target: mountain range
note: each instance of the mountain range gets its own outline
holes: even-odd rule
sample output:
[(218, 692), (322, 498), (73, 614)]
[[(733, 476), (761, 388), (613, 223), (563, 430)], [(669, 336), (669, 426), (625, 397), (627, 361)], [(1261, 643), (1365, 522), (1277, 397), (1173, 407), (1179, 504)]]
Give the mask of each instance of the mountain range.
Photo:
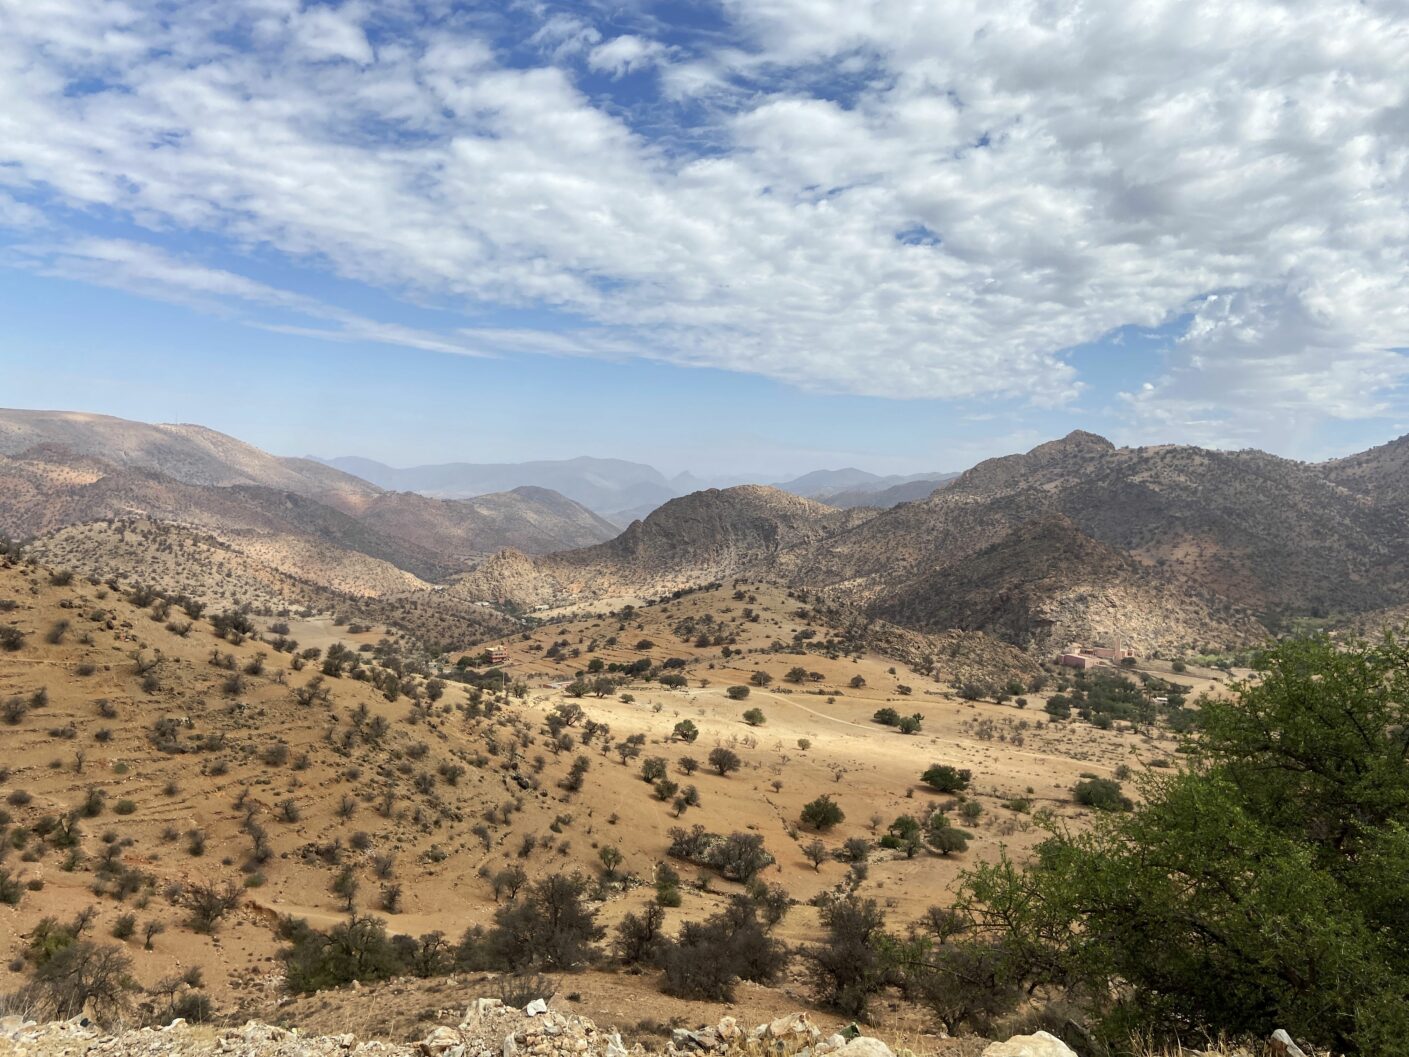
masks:
[[(1030, 647), (1047, 649), (1073, 640), (1124, 639), (1143, 649), (1167, 650), (1252, 644), (1291, 618), (1368, 613), (1409, 602), (1409, 508), (1404, 469), (1409, 438), (1342, 460), (1310, 465), (1256, 451), (1222, 452), (1177, 445), (1119, 449), (1103, 438), (1079, 431), (1028, 452), (984, 461), (923, 499), (884, 510), (851, 510), (845, 520), (819, 503), (798, 507), (796, 498), (776, 489), (706, 491), (665, 505), (631, 532), (633, 562), (623, 561), (620, 542), (541, 557), (499, 554), (460, 580), (455, 590), (469, 596), (548, 606), (621, 592), (677, 590), (683, 579), (716, 580), (735, 575), (760, 576), (822, 591), (829, 598), (912, 628), (982, 630)], [(704, 525), (725, 525), (711, 550), (701, 552), (695, 533)]]
[[(344, 472), (384, 489), (417, 493), (437, 498), (462, 499), (527, 486), (556, 491), (623, 528), (646, 516), (671, 499), (709, 488), (755, 483), (744, 476), (703, 478), (685, 471), (670, 478), (652, 466), (627, 460), (584, 457), (511, 463), (449, 463), (396, 468), (371, 459), (347, 456), (325, 459), (313, 457), (290, 462), (312, 462)], [(837, 507), (867, 506), (886, 507), (925, 496), (957, 474), (936, 473), (883, 476), (853, 467), (831, 470), (819, 470), (773, 484), (780, 490)]]
[[(1256, 451), (1224, 452), (1179, 445), (1121, 448), (1081, 430), (1023, 453), (990, 459), (955, 477), (891, 480), (857, 470), (821, 471), (774, 486), (740, 484), (672, 497), (622, 531), (572, 497), (532, 484), (458, 500), (393, 489), (317, 460), (281, 458), (200, 426), (151, 425), (78, 413), (0, 411), (0, 534), (31, 538), (34, 555), (94, 576), (120, 574), (229, 603), (371, 612), (443, 643), (501, 633), (507, 611), (639, 601), (737, 576), (773, 582), (849, 610), (854, 617), (930, 634), (952, 630), (985, 634), (1030, 651), (1047, 651), (1073, 641), (1122, 639), (1139, 649), (1164, 651), (1242, 648), (1301, 618), (1374, 624), (1409, 605), (1409, 437), (1337, 461), (1303, 463)], [(506, 483), (530, 465), (564, 483), (584, 474), (599, 482), (598, 502), (676, 485), (644, 464), (585, 459), (490, 468), (420, 468), (382, 481), (450, 490), (472, 480)], [(825, 502), (794, 493), (821, 489)]]

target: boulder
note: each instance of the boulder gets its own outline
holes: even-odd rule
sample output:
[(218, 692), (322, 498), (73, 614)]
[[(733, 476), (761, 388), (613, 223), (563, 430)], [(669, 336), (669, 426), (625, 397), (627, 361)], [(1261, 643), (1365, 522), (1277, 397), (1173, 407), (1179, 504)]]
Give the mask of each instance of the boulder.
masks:
[(1005, 1042), (994, 1042), (984, 1049), (981, 1057), (1077, 1057), (1074, 1051), (1058, 1038), (1045, 1031), (1039, 1031), (1035, 1034), (1014, 1036)]
[(1271, 1051), (1279, 1057), (1305, 1057), (1304, 1051), (1298, 1047), (1289, 1034), (1283, 1029), (1278, 1029), (1271, 1035)]
[(833, 1052), (832, 1057), (895, 1057), (890, 1048), (883, 1042), (876, 1038), (862, 1035), (852, 1039), (839, 1049)]
[(447, 1027), (440, 1026), (433, 1029), (420, 1043), (418, 1048), (425, 1057), (443, 1057), (456, 1047), (461, 1046), (461, 1037), (459, 1033)]

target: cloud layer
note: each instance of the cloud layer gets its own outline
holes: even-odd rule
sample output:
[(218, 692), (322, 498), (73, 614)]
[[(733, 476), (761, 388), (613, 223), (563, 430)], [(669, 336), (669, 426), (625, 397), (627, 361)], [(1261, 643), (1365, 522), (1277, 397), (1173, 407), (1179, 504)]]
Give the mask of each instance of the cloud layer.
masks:
[[(1128, 324), (1151, 327), (1192, 320), (1148, 385), (1124, 400), (1131, 418), (1233, 444), (1289, 414), (1352, 419), (1398, 406), (1409, 360), (1409, 16), (1393, 0), (1153, 0), (1060, 4), (1034, 0), (723, 0), (718, 28), (586, 17), (591, 5), (454, 8), (437, 0), (376, 4), (249, 0), (171, 5), (145, 0), (0, 0), (0, 225), (34, 228), (38, 217), (120, 215), (162, 240), (197, 231), (238, 253), (279, 255), (401, 295), (464, 308), (467, 322), (457, 333), (404, 335), (417, 348), (653, 358), (762, 374), (808, 388), (893, 397), (1071, 399), (1083, 382), (1061, 353)], [(28, 240), (31, 265), (161, 285), (298, 311), (334, 324), (330, 336), (361, 339), (380, 325), (298, 304), (226, 270), (92, 241), (80, 220)], [(474, 328), (471, 315), (493, 305), (547, 311), (551, 334)]]

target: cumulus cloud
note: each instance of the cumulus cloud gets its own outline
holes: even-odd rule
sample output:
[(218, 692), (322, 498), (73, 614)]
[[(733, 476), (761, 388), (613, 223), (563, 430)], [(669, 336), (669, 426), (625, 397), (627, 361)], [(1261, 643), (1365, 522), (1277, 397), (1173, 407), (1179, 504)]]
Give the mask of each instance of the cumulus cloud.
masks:
[[(111, 210), (158, 233), (189, 230), (268, 249), (358, 282), (449, 304), (540, 308), (566, 321), (551, 334), (489, 335), (495, 348), (658, 359), (762, 374), (808, 388), (898, 397), (1072, 399), (1084, 383), (1062, 352), (1123, 326), (1193, 321), (1148, 386), (1123, 398), (1133, 422), (1193, 422), (1211, 438), (1235, 442), (1295, 415), (1349, 417), (1400, 408), (1409, 335), (1409, 16), (1387, 0), (1033, 3), (1022, 0), (724, 0), (728, 31), (672, 46), (658, 99), (589, 97), (577, 84), (584, 69), (619, 77), (667, 58), (661, 36), (533, 7), (524, 25), (475, 18), (411, 19), (404, 4), (379, 5), (374, 50), (362, 8), (281, 0), (232, 0), (172, 21), (154, 1), (0, 0), (0, 171), (13, 189), (81, 210)], [(474, 343), (464, 333), (425, 340)]]

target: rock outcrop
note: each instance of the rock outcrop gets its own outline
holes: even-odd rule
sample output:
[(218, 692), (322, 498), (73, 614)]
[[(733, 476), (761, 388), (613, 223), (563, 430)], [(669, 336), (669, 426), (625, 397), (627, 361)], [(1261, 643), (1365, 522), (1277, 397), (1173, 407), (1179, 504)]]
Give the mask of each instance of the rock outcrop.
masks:
[[(521, 1009), (509, 1007), (496, 999), (482, 998), (473, 1003), (457, 1026), (438, 1026), (417, 1044), (358, 1039), (351, 1034), (318, 1036), (253, 1021), (238, 1028), (222, 1029), (193, 1025), (179, 1019), (167, 1026), (107, 1033), (85, 1018), (39, 1025), (16, 1016), (0, 1018), (0, 1056), (63, 1057), (79, 1053), (95, 1057), (193, 1057), (215, 1054), (224, 1057), (628, 1057), (645, 1054), (639, 1044), (628, 1048), (616, 1030), (600, 1028), (588, 1018), (552, 1010), (540, 999)], [(677, 1029), (667, 1047), (669, 1057), (724, 1056), (747, 1053), (752, 1057), (896, 1057), (882, 1040), (862, 1036), (824, 1035), (804, 1012), (746, 1030), (731, 1016), (700, 1030)]]

